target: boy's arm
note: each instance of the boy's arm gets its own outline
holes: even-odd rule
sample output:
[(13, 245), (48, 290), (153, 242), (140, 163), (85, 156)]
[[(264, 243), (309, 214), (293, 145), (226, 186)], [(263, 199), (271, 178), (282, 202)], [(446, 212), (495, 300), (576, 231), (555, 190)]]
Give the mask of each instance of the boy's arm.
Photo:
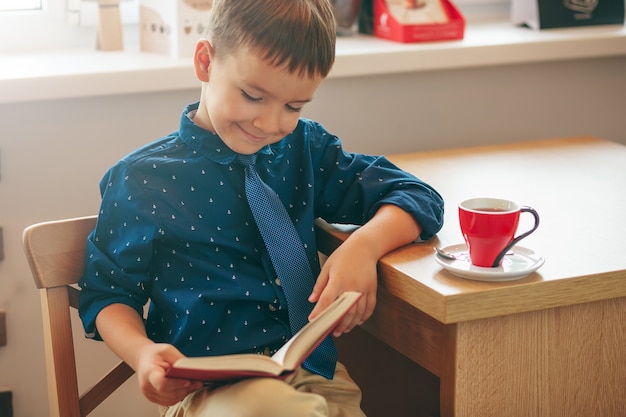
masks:
[(202, 387), (202, 382), (179, 379), (166, 378), (165, 373), (171, 363), (184, 355), (173, 346), (168, 344), (156, 344), (147, 337), (143, 320), (132, 307), (122, 304), (112, 304), (101, 310), (96, 319), (96, 325), (102, 338), (110, 349), (136, 371), (142, 393), (148, 400), (161, 405), (172, 405), (183, 399), (186, 395)]
[(382, 206), (368, 222), (353, 232), (342, 244), (325, 262), (309, 300), (317, 303), (311, 314), (310, 318), (314, 317), (344, 291), (350, 290), (362, 292), (363, 296), (356, 305), (335, 330), (335, 336), (348, 332), (355, 326), (363, 323), (370, 317), (374, 310), (376, 302), (377, 278), (377, 263), (382, 256), (395, 249), (416, 240), (421, 233), (421, 227), (410, 214), (395, 205), (388, 204)]

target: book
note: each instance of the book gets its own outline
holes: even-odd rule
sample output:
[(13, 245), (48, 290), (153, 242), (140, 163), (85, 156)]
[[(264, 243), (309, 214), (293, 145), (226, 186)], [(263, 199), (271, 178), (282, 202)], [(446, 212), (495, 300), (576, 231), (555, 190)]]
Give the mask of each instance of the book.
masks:
[(167, 377), (183, 378), (208, 382), (235, 380), (253, 377), (283, 377), (295, 371), (322, 341), (326, 337), (333, 331), (345, 315), (361, 296), (361, 293), (348, 291), (343, 293), (314, 319), (308, 323), (283, 345), (274, 355), (270, 356), (255, 353), (197, 357), (186, 357), (178, 360), (167, 370)]

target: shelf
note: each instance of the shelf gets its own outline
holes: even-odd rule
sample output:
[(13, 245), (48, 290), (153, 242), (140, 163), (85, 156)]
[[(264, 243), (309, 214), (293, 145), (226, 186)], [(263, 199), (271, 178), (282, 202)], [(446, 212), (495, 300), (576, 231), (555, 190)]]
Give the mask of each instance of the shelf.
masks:
[[(338, 38), (336, 62), (328, 78), (354, 77), (449, 69), (459, 69), (495, 65), (505, 65), (573, 59), (582, 59), (626, 55), (626, 29), (624, 25), (612, 25), (537, 31), (513, 26), (508, 20), (468, 24), (464, 40), (408, 44), (398, 43), (364, 35)], [(0, 58), (0, 103), (13, 103), (37, 100), (56, 99), (118, 94), (157, 92), (198, 88), (199, 84), (194, 75), (191, 60), (138, 52), (138, 46), (130, 45), (122, 52), (105, 52), (82, 48), (23, 54), (6, 54)]]

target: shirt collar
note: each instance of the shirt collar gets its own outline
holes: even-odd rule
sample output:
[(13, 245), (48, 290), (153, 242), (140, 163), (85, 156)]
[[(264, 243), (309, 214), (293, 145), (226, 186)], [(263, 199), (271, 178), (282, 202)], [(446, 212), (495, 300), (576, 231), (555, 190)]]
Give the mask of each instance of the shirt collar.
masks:
[[(181, 140), (193, 149), (217, 163), (225, 165), (232, 163), (238, 155), (226, 145), (218, 135), (206, 129), (197, 126), (193, 121), (193, 117), (198, 108), (199, 103), (194, 103), (187, 106), (181, 115), (179, 133)], [(268, 145), (259, 150), (257, 154), (273, 155), (272, 148)]]

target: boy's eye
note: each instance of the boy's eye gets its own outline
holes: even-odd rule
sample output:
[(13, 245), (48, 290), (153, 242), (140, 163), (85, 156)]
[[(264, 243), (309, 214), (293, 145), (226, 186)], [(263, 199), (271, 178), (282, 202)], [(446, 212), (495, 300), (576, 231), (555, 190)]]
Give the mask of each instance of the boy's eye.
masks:
[[(255, 103), (259, 103), (263, 102), (263, 98), (257, 97), (255, 97), (251, 95), (244, 90), (240, 90), (244, 98), (249, 101)], [(288, 111), (296, 113), (300, 113), (302, 110), (302, 106), (298, 107), (288, 104), (286, 104), (285, 107)]]
[(262, 101), (262, 98), (253, 97), (245, 91), (243, 90), (241, 90), (241, 92), (244, 98), (249, 101), (257, 103)]
[(286, 105), (287, 110), (297, 113), (301, 112), (302, 108), (303, 107), (295, 107), (290, 105)]

